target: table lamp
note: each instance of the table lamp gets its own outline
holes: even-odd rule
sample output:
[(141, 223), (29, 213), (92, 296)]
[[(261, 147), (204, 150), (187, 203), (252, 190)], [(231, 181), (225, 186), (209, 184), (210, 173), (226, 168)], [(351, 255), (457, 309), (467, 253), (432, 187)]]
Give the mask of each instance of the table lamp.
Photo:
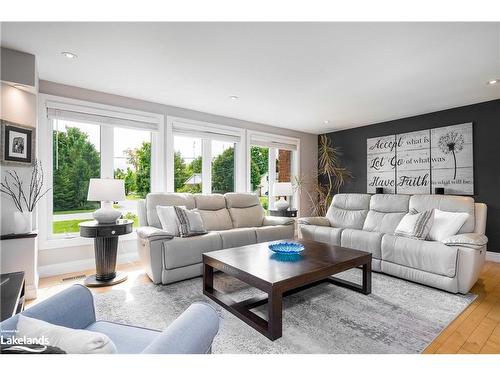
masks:
[(275, 182), (273, 186), (273, 195), (281, 198), (273, 204), (276, 209), (282, 211), (288, 209), (289, 205), (288, 201), (285, 200), (284, 197), (288, 197), (293, 195), (293, 190), (291, 182)]
[(100, 224), (105, 224), (114, 223), (121, 217), (121, 212), (113, 208), (113, 202), (125, 200), (125, 195), (124, 180), (107, 178), (102, 179), (96, 178), (90, 178), (87, 201), (101, 201), (101, 208), (95, 211), (93, 214), (94, 219)]

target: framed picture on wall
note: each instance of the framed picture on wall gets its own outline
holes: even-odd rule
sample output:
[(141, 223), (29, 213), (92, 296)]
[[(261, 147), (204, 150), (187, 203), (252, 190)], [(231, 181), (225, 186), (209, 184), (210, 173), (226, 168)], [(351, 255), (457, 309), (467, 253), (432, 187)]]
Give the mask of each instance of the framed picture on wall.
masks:
[(3, 120), (1, 120), (1, 146), (2, 144), (0, 161), (2, 164), (23, 165), (33, 165), (35, 158), (35, 141), (36, 137), (34, 128), (21, 125)]

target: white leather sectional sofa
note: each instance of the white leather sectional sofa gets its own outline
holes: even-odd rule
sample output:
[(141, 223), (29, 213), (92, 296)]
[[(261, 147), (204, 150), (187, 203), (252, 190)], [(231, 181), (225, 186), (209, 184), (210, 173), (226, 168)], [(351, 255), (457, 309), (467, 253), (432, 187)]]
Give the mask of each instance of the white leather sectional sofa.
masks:
[[(244, 193), (210, 194), (206, 195), (181, 193), (149, 193), (145, 200), (139, 200), (138, 207), (140, 227), (137, 231), (138, 239), (138, 251), (141, 262), (147, 274), (155, 284), (161, 283), (166, 284), (202, 275), (202, 253), (263, 242), (294, 238), (294, 220), (289, 218), (266, 216), (258, 198), (255, 194)], [(156, 206), (184, 206), (188, 209), (193, 209), (199, 212), (202, 218), (207, 234), (185, 238), (174, 237), (163, 230), (156, 210)]]
[[(482, 203), (475, 203), (472, 197), (441, 195), (351, 194), (336, 194), (325, 217), (299, 218), (299, 230), (303, 238), (371, 252), (373, 257), (372, 266), (373, 270), (455, 293), (467, 293), (477, 280), (485, 259), (487, 239), (485, 235), (487, 206)], [(432, 209), (454, 212), (465, 212), (469, 214), (468, 219), (456, 235), (440, 242), (436, 241), (418, 240), (394, 235), (394, 231), (404, 215), (413, 209), (420, 212)]]

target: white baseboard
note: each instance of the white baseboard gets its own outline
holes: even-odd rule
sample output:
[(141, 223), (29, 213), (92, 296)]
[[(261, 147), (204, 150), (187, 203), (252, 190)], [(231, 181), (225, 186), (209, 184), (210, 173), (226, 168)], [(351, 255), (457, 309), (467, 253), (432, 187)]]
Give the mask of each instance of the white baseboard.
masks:
[[(38, 267), (39, 278), (54, 276), (69, 273), (83, 271), (95, 268), (95, 258), (90, 258), (88, 259), (83, 259), (75, 261), (60, 263), (56, 263)], [(139, 259), (137, 252), (131, 252), (127, 253), (118, 254), (117, 264), (123, 264), (136, 261)]]
[(495, 252), (487, 251), (486, 254), (486, 260), (489, 261), (496, 262), (500, 263), (500, 254), (499, 252)]

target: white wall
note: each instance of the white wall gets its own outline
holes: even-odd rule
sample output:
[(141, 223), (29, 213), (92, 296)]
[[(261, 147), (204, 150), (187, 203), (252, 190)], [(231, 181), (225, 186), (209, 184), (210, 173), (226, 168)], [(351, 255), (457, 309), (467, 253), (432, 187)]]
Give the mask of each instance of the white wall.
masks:
[[(46, 81), (40, 80), (39, 85), (39, 92), (41, 93), (82, 100), (132, 109), (161, 114), (165, 116), (172, 116), (259, 131), (299, 138), (301, 150), (299, 163), (301, 172), (311, 178), (317, 169), (317, 136), (312, 134), (298, 132), (287, 129), (209, 114), (181, 108), (124, 97)], [(84, 246), (75, 246), (40, 250), (39, 257), (39, 271), (41, 277), (92, 268), (94, 263), (93, 246), (89, 244)], [(121, 263), (137, 259), (136, 245), (135, 240), (131, 241), (119, 241), (118, 262)], [(306, 216), (309, 212), (309, 205), (307, 194), (303, 193), (301, 197), (301, 214)]]
[[(0, 81), (0, 92), (1, 102), (0, 117), (4, 120), (35, 128), (37, 123), (36, 119), (37, 107), (37, 99), (36, 95), (14, 87)], [(8, 196), (2, 194), (0, 201), (1, 203), (1, 234), (13, 233), (13, 228), (12, 221), (13, 213), (17, 210), (12, 201)], [(7, 170), (15, 170), (25, 182), (29, 180), (31, 170), (31, 166), (22, 167), (7, 165), (0, 165), (0, 174), (2, 181)]]

